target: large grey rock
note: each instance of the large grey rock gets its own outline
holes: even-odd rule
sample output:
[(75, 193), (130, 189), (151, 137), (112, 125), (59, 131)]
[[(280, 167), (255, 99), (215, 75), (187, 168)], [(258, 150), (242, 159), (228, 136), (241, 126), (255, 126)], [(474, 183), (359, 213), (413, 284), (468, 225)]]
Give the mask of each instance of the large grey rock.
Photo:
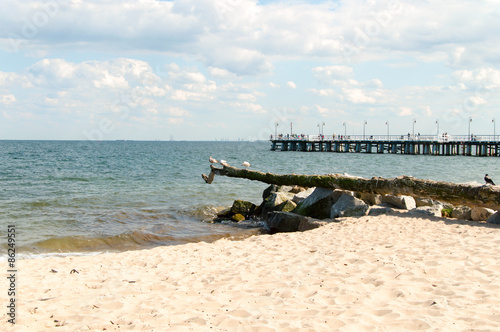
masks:
[(431, 206), (435, 205), (435, 201), (429, 198), (415, 197), (416, 207)]
[(435, 204), (437, 205), (427, 206), (421, 206), (413, 209), (408, 212), (409, 214), (416, 215), (428, 216), (441, 217), (442, 215), (442, 205), (439, 205)]
[(493, 214), (487, 219), (487, 223), (496, 224), (500, 224), (500, 211), (498, 211)]
[(272, 193), (276, 193), (279, 189), (279, 186), (273, 184), (268, 187), (263, 191), (262, 196), (263, 201), (265, 201)]
[(276, 212), (269, 212), (267, 218), (266, 223), (267, 227), (272, 234), (280, 232), (294, 232), (299, 230), (299, 226), (301, 222), (305, 222), (308, 218), (304, 216), (289, 212), (274, 211)]
[(315, 190), (304, 200), (299, 203), (296, 208), (293, 212), (298, 214), (320, 219), (329, 218), (330, 214), (331, 208), (343, 194), (343, 191), (339, 190), (335, 190), (323, 188), (315, 188)]
[(363, 201), (355, 197), (348, 194), (343, 194), (338, 200), (331, 208), (330, 218), (346, 217), (355, 216), (362, 216), (366, 214), (370, 206)]
[(387, 205), (376, 205), (369, 208), (368, 215), (373, 216), (383, 215), (390, 214), (394, 212), (394, 209), (391, 207)]
[(474, 221), (486, 221), (489, 217), (495, 213), (495, 211), (491, 209), (482, 207), (473, 207), (471, 211), (471, 219)]
[(460, 205), (462, 206), (457, 206), (453, 208), (452, 213), (452, 218), (454, 218), (464, 220), (471, 220), (471, 208), (466, 206)]
[[(269, 194), (268, 196), (263, 202), (256, 210), (255, 214), (264, 218), (266, 218), (268, 213), (274, 211), (286, 210), (284, 203), (289, 202), (293, 204), (294, 206), (292, 209), (295, 208), (295, 203), (294, 203), (289, 200), (290, 198), (286, 193), (277, 191), (279, 192), (274, 192)], [(286, 206), (289, 207), (290, 205)]]
[(298, 204), (304, 200), (312, 194), (316, 188), (315, 187), (299, 192), (293, 196), (292, 201), (297, 204)]
[(398, 196), (387, 194), (382, 197), (382, 202), (385, 203), (395, 206), (396, 208), (410, 210), (416, 208), (416, 203), (414, 198), (410, 196)]
[(263, 192), (262, 197), (263, 197), (263, 201), (265, 201), (273, 194), (278, 193), (282, 193), (287, 195), (290, 199), (293, 197), (294, 193), (291, 193), (291, 190), (295, 187), (289, 186), (284, 186), (270, 185), (270, 186), (266, 188)]
[(366, 193), (356, 193), (354, 196), (362, 200), (367, 204), (372, 206), (381, 204), (382, 202), (382, 197), (380, 194)]

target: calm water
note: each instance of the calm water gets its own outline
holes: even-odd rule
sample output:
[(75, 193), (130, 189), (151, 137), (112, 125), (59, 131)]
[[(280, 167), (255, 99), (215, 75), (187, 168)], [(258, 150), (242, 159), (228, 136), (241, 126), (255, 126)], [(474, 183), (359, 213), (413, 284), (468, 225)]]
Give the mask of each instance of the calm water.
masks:
[[(0, 141), (0, 235), (4, 240), (8, 224), (16, 224), (18, 249), (25, 254), (68, 252), (91, 252), (133, 249), (203, 240), (209, 241), (225, 236), (247, 236), (249, 231), (225, 225), (204, 223), (213, 216), (214, 207), (229, 206), (235, 198), (249, 200), (257, 204), (261, 202), (261, 193), (268, 185), (241, 179), (219, 177), (210, 185), (205, 184), (200, 175), (209, 172), (208, 156), (226, 160), (230, 164), (238, 166), (245, 160), (251, 161), (253, 169), (278, 173), (324, 174), (331, 173), (347, 173), (363, 177), (411, 175), (420, 178), (457, 182), (481, 182), (485, 172), (500, 183), (500, 160), (496, 158), (419, 156), (284, 152), (270, 152), (270, 142), (141, 142), (31, 141)], [(6, 245), (4, 241), (0, 255), (4, 256)]]

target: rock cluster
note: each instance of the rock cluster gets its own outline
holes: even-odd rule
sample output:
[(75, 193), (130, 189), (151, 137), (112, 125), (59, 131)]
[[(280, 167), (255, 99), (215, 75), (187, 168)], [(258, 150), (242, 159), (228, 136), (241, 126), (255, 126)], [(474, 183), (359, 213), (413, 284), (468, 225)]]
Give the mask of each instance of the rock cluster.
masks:
[(476, 207), (456, 206), (424, 198), (416, 199), (410, 196), (402, 196), (361, 193), (337, 189), (315, 188), (304, 188), (296, 186), (284, 186), (270, 185), (263, 193), (263, 202), (258, 206), (252, 203), (240, 200), (236, 200), (231, 207), (219, 213), (215, 221), (230, 220), (236, 222), (241, 222), (249, 220), (263, 220), (267, 229), (272, 233), (302, 231), (319, 227), (328, 223), (338, 221), (337, 218), (370, 215), (390, 214), (404, 211), (410, 214), (416, 215), (440, 217), (445, 216), (464, 220), (483, 221), (500, 224), (500, 217), (499, 213), (487, 208)]

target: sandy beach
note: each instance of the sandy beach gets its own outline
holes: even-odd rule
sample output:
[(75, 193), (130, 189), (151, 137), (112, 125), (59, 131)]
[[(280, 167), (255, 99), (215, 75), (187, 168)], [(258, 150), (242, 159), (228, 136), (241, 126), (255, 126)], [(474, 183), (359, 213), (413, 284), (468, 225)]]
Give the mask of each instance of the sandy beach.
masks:
[[(392, 331), (491, 331), (500, 329), (500, 254), (500, 226), (438, 218), (422, 218), (402, 215), (350, 218), (307, 232), (254, 236), (240, 241), (220, 240), (213, 243), (196, 243), (145, 250), (87, 256), (59, 257), (18, 261), (17, 326), (9, 324), (4, 305), (0, 330), (33, 331), (49, 330), (66, 331), (114, 331), (123, 330), (146, 331), (352, 331), (369, 330)], [(2, 304), (7, 303), (7, 291), (1, 291)]]

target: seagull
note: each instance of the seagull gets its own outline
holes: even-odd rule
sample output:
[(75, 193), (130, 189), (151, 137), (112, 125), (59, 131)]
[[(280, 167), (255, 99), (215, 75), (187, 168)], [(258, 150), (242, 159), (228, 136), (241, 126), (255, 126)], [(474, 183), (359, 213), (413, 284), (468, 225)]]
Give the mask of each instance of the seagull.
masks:
[(216, 159), (212, 158), (212, 156), (209, 157), (209, 162), (213, 164), (217, 164), (218, 162)]
[(229, 163), (228, 165), (226, 161), (221, 159), (220, 162), (221, 165), (225, 166), (229, 166)]
[(246, 168), (251, 166), (249, 162), (245, 161), (240, 165), (243, 166)]
[(488, 174), (485, 174), (484, 181), (485, 179), (486, 184), (488, 184), (495, 185), (495, 184), (491, 178)]

